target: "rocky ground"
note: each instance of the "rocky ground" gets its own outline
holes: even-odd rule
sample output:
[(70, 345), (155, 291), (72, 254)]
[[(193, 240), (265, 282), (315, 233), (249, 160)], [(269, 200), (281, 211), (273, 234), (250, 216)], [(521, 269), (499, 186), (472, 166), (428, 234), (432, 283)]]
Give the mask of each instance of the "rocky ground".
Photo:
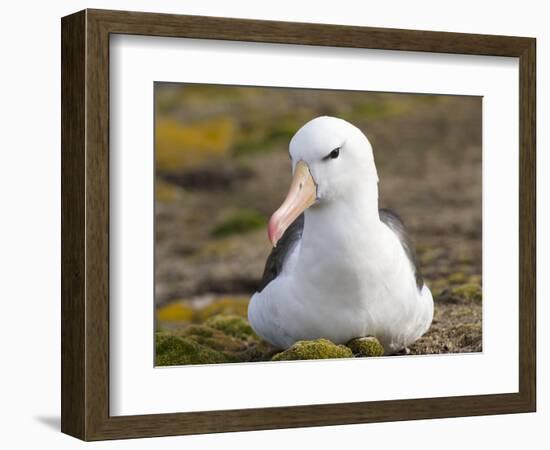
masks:
[(482, 350), (481, 234), (481, 99), (472, 97), (429, 96), (238, 88), (182, 87), (168, 85), (159, 87), (157, 117), (156, 252), (157, 365), (191, 364), (319, 357), (366, 356), (360, 352), (325, 342), (302, 343), (300, 347), (282, 355), (253, 335), (245, 319), (248, 300), (258, 285), (270, 247), (265, 232), (266, 220), (284, 197), (290, 178), (287, 148), (289, 139), (301, 124), (318, 115), (329, 114), (348, 119), (365, 131), (373, 146), (380, 179), (380, 206), (392, 208), (399, 212), (414, 238), (423, 274), (435, 297), (435, 316), (430, 331), (409, 349), (412, 354), (474, 352)]

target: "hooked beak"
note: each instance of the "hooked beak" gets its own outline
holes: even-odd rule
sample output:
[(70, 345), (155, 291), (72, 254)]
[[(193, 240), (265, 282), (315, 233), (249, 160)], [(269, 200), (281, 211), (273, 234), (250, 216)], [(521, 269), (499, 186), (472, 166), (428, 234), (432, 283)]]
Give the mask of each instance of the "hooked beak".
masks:
[(275, 247), (285, 231), (303, 211), (315, 203), (317, 195), (317, 187), (312, 177), (308, 166), (304, 161), (300, 160), (296, 165), (289, 191), (284, 201), (271, 217), (268, 224), (268, 236), (271, 243)]

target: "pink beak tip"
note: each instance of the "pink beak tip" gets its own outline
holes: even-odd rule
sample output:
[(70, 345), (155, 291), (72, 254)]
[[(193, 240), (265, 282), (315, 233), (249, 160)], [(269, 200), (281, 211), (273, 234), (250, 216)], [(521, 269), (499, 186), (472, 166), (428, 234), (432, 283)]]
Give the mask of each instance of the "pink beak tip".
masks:
[(272, 216), (269, 221), (268, 226), (268, 237), (270, 242), (272, 243), (273, 247), (276, 247), (277, 243), (279, 239), (278, 234), (278, 224), (274, 217)]

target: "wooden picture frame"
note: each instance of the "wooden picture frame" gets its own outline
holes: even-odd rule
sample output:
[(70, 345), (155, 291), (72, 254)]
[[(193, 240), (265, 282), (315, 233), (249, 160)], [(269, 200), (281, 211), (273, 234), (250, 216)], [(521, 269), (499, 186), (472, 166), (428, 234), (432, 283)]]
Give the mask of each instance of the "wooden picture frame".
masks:
[[(535, 286), (536, 282), (535, 119), (535, 57), (536, 41), (532, 38), (281, 22), (99, 10), (86, 10), (62, 18), (62, 315), (62, 432), (86, 440), (94, 440), (317, 426), (358, 423), (524, 412), (536, 411), (536, 373)], [(519, 57), (520, 74), (519, 101), (520, 124), (519, 259), (519, 392), (502, 394), (265, 408), (253, 409), (126, 416), (109, 416), (109, 38), (110, 34), (127, 34), (259, 42), (476, 55)]]

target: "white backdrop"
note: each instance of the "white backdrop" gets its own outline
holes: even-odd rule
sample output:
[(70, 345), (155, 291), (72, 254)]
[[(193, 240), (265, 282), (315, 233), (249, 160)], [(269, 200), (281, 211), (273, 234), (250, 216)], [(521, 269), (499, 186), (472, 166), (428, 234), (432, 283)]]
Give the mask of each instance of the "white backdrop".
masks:
[[(397, 1), (387, 5), (343, 0), (332, 2), (281, 0), (269, 3), (239, 0), (121, 1), (74, 0), (43, 2), (12, 2), (4, 6), (0, 20), (3, 63), (1, 72), (0, 173), (2, 214), (0, 224), (0, 296), (4, 308), (0, 319), (3, 359), (0, 387), (2, 403), (0, 444), (6, 448), (39, 446), (64, 449), (82, 447), (82, 443), (59, 433), (59, 359), (60, 169), (60, 47), (59, 18), (80, 8), (90, 7), (302, 21), (499, 34), (536, 36), (538, 40), (538, 172), (548, 171), (549, 156), (539, 151), (550, 146), (550, 133), (542, 127), (550, 120), (550, 91), (545, 80), (550, 78), (550, 31), (547, 27), (548, 12), (543, 10), (544, 2), (529, 1), (509, 3), (501, 1), (421, 2)], [(549, 440), (545, 425), (550, 421), (550, 394), (543, 381), (548, 377), (548, 342), (550, 337), (543, 325), (549, 325), (548, 306), (538, 301), (539, 327), (539, 413), (531, 414), (258, 432), (206, 436), (151, 439), (93, 444), (102, 448), (279, 448), (283, 446), (329, 448), (346, 445), (366, 447), (455, 448), (490, 446), (500, 448), (546, 448)], [(539, 210), (539, 275), (550, 271), (548, 234), (550, 213), (547, 208)], [(549, 182), (539, 175), (539, 205), (548, 204)], [(539, 276), (539, 299), (549, 298), (550, 285)]]

